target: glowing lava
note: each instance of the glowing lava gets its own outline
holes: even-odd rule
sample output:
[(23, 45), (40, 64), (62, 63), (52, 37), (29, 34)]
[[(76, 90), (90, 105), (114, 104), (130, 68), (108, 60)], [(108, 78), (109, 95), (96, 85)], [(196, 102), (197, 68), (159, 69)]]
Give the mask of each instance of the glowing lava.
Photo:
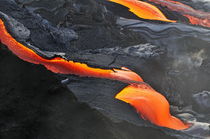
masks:
[(165, 97), (153, 89), (148, 85), (145, 83), (141, 83), (143, 84), (132, 84), (123, 89), (120, 93), (117, 94), (115, 98), (130, 104), (131, 105), (136, 108), (137, 112), (140, 114), (143, 119), (148, 120), (152, 123), (157, 125), (159, 126), (166, 127), (177, 130), (182, 130), (187, 128), (190, 127), (182, 122), (182, 121), (175, 117), (170, 114), (169, 104)]
[(148, 0), (152, 2), (168, 8), (169, 10), (174, 11), (175, 11), (188, 18), (191, 24), (204, 26), (206, 27), (210, 27), (210, 13), (197, 10), (196, 10), (189, 6), (179, 2), (170, 0)]
[[(143, 82), (142, 78), (134, 72), (126, 68), (118, 69), (111, 69), (113, 70), (94, 68), (90, 67), (85, 64), (73, 62), (74, 61), (68, 61), (64, 59), (59, 57), (48, 60), (43, 58), (35, 53), (35, 52), (22, 44), (18, 42), (8, 33), (4, 24), (0, 18), (0, 41), (5, 45), (16, 55), (23, 60), (36, 64), (41, 64), (45, 66), (45, 67), (53, 72), (57, 73), (68, 74), (73, 74), (81, 76), (95, 77), (100, 78), (105, 78), (117, 80), (125, 82), (132, 81)], [(126, 102), (130, 104), (136, 108), (138, 112), (140, 112), (142, 116), (146, 119), (159, 126), (167, 127), (173, 129), (180, 130), (188, 128), (184, 123), (178, 119), (172, 116), (169, 111), (169, 104), (165, 97), (160, 94), (151, 88), (150, 88), (144, 84), (132, 84), (125, 88), (115, 97), (118, 99)]]
[(158, 20), (168, 22), (177, 22), (172, 20), (167, 19), (163, 13), (156, 7), (148, 3), (136, 0), (110, 0), (108, 1), (114, 2), (120, 4), (129, 8), (131, 12), (132, 12), (139, 17), (145, 19), (154, 20)]
[(16, 55), (23, 60), (31, 63), (44, 65), (47, 69), (52, 71), (52, 72), (64, 74), (73, 74), (81, 76), (87, 76), (92, 77), (105, 78), (123, 81), (135, 81), (142, 80), (140, 76), (128, 69), (123, 69), (122, 67), (122, 70), (118, 69), (106, 70), (108, 69), (102, 69), (89, 67), (88, 65), (76, 62), (70, 61), (68, 61), (62, 58), (58, 57), (49, 60), (45, 59), (38, 55), (32, 50), (18, 42), (8, 33), (6, 29), (2, 20), (0, 18), (0, 41), (5, 45)]

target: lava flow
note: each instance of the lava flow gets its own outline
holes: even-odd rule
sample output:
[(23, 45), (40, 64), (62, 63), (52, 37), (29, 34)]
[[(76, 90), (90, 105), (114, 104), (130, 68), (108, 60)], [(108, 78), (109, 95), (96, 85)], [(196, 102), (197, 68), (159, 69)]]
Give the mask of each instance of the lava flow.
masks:
[(121, 68), (123, 69), (114, 69), (110, 70), (95, 68), (89, 67), (88, 65), (76, 62), (70, 61), (68, 61), (62, 58), (58, 57), (49, 60), (43, 58), (37, 54), (32, 50), (20, 43), (15, 40), (7, 31), (4, 25), (4, 23), (0, 18), (0, 41), (5, 45), (16, 55), (23, 60), (32, 63), (37, 64), (41, 64), (43, 65), (49, 70), (56, 73), (67, 74), (73, 74), (81, 76), (88, 76), (92, 77), (105, 78), (118, 80), (129, 81), (137, 81), (141, 78), (136, 74), (128, 69)]
[(177, 21), (167, 19), (165, 16), (158, 8), (151, 4), (144, 2), (136, 0), (110, 0), (108, 1), (114, 2), (120, 4), (129, 8), (129, 10), (139, 17), (145, 19), (154, 20), (158, 20), (168, 22), (175, 22)]
[(188, 18), (191, 24), (204, 26), (206, 27), (210, 27), (210, 13), (197, 10), (196, 10), (191, 7), (180, 2), (169, 0), (148, 0), (152, 2), (168, 8), (169, 10), (178, 12), (179, 13)]
[(118, 99), (129, 103), (136, 108), (139, 113), (146, 119), (150, 121), (154, 124), (160, 126), (171, 128), (176, 130), (180, 130), (188, 128), (188, 126), (178, 119), (172, 116), (169, 111), (169, 104), (167, 100), (161, 94), (150, 88), (144, 83), (142, 78), (137, 74), (125, 68), (119, 69), (114, 69), (110, 70), (95, 68), (90, 67), (85, 64), (73, 62), (74, 61), (68, 61), (64, 59), (59, 57), (51, 59), (45, 59), (37, 54), (32, 50), (20, 43), (15, 40), (8, 32), (3, 22), (0, 18), (0, 39), (1, 43), (5, 45), (16, 55), (23, 60), (36, 64), (41, 64), (45, 66), (45, 67), (53, 72), (57, 73), (68, 74), (73, 74), (81, 76), (95, 77), (100, 78), (105, 78), (117, 80), (125, 82), (129, 81), (134, 82), (132, 81), (142, 82), (142, 84), (136, 84), (130, 83), (130, 85), (122, 90), (116, 97)]
[(121, 92), (117, 94), (115, 98), (130, 104), (131, 105), (136, 108), (137, 112), (140, 113), (141, 117), (146, 120), (149, 120), (150, 122), (159, 126), (165, 127), (177, 130), (181, 130), (185, 129), (189, 127), (189, 125), (183, 123), (182, 121), (175, 117), (170, 114), (169, 104), (165, 97), (156, 91), (148, 85), (145, 83), (141, 83), (143, 84), (132, 84), (123, 89)]

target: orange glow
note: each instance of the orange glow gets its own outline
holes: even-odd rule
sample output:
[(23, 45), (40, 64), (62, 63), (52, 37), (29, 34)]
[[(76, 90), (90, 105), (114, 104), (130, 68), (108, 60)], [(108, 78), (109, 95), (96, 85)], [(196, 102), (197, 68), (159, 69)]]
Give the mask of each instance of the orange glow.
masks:
[(191, 24), (204, 26), (206, 27), (210, 27), (210, 13), (197, 10), (196, 10), (189, 6), (179, 2), (170, 0), (148, 0), (150, 1), (160, 5), (166, 7), (171, 10), (174, 11), (178, 12), (179, 13), (188, 18)]
[(15, 40), (7, 31), (2, 20), (0, 18), (0, 41), (5, 45), (16, 55), (23, 60), (31, 63), (44, 65), (47, 69), (52, 71), (52, 72), (64, 74), (73, 74), (81, 76), (87, 76), (92, 77), (105, 78), (123, 81), (140, 81), (142, 80), (140, 76), (134, 72), (128, 69), (124, 69), (120, 70), (121, 69), (115, 69), (109, 70), (89, 67), (88, 65), (76, 62), (70, 61), (68, 61), (62, 58), (57, 57), (49, 60), (43, 58), (38, 55), (33, 51)]
[(132, 12), (139, 17), (145, 19), (154, 20), (158, 20), (168, 22), (177, 22), (172, 20), (167, 19), (163, 13), (156, 7), (148, 3), (136, 0), (110, 0), (108, 1), (114, 2), (120, 4), (129, 8), (131, 12)]
[[(143, 82), (143, 80), (139, 75), (132, 71), (124, 67), (120, 69), (102, 69), (89, 67), (88, 65), (76, 62), (66, 60), (62, 58), (58, 57), (48, 60), (43, 58), (38, 55), (33, 51), (22, 44), (16, 41), (7, 31), (2, 20), (0, 18), (0, 42), (7, 46), (13, 53), (23, 60), (31, 63), (44, 65), (48, 69), (52, 71), (52, 72), (64, 74), (73, 74), (81, 76), (95, 77), (100, 78), (104, 78), (117, 80), (128, 83), (128, 81), (134, 82), (135, 81), (139, 82)], [(165, 97), (160, 94), (148, 86), (144, 84), (132, 84), (122, 90), (116, 97), (118, 99), (129, 103), (137, 109), (137, 111), (141, 113), (142, 117), (148, 120), (157, 125), (174, 129), (179, 130), (188, 128), (188, 126), (183, 124), (180, 120), (170, 115), (169, 110), (169, 104)]]
[(182, 15), (188, 18), (191, 24), (204, 26), (209, 27), (210, 27), (210, 18), (208, 19), (201, 19), (188, 15)]
[(115, 98), (130, 104), (131, 105), (136, 108), (137, 112), (140, 113), (142, 118), (146, 120), (149, 120), (150, 122), (159, 126), (165, 127), (177, 130), (182, 130), (188, 128), (189, 126), (184, 124), (182, 121), (175, 117), (170, 114), (169, 105), (169, 104), (165, 97), (156, 91), (146, 84), (131, 84), (125, 88), (119, 93), (117, 94)]

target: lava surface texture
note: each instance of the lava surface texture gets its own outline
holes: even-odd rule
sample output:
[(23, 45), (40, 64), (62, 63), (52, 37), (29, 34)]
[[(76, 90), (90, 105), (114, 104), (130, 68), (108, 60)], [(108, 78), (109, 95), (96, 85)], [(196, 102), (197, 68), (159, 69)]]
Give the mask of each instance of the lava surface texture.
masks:
[[(157, 137), (164, 138), (210, 138), (210, 88), (209, 84), (210, 80), (210, 2), (206, 1), (182, 0), (177, 1), (169, 0), (146, 0), (142, 1), (134, 0), (33, 0), (0, 0), (0, 86), (0, 110), (1, 114), (0, 127), (0, 137), (4, 139), (17, 138), (50, 138), (76, 139), (89, 138), (123, 138), (127, 139), (140, 137), (147, 138)], [(90, 133), (90, 129), (94, 130), (98, 130)], [(14, 57), (13, 54), (19, 58)]]

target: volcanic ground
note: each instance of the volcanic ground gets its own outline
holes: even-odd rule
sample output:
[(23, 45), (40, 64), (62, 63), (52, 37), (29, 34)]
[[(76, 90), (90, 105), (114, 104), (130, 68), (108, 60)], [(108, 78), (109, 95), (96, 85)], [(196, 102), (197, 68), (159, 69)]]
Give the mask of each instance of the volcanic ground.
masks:
[[(193, 123), (192, 127), (184, 131), (176, 131), (162, 127), (158, 127), (142, 119), (131, 106), (114, 98), (113, 97), (128, 84), (118, 81), (53, 73), (42, 66), (29, 63), (20, 59), (7, 49), (7, 46), (0, 44), (0, 138), (5, 139), (99, 139), (112, 139), (167, 138), (206, 138), (210, 137), (210, 88), (209, 84), (210, 80), (209, 64), (210, 60), (210, 31), (208, 27), (197, 25), (191, 25), (188, 19), (177, 12), (171, 11), (165, 7), (156, 4), (170, 20), (178, 20), (178, 23), (167, 23), (160, 21), (153, 21), (139, 18), (133, 14), (125, 7), (103, 0), (0, 0), (0, 13), (9, 17), (6, 25), (10, 31), (11, 35), (18, 41), (24, 44), (41, 56), (47, 59), (58, 56), (71, 61), (84, 63), (89, 65), (90, 67), (108, 69), (126, 67), (137, 73), (149, 84), (156, 90), (166, 97), (170, 104), (172, 114), (181, 119)], [(209, 3), (205, 1), (184, 1), (183, 3), (203, 12), (209, 12)], [(13, 29), (20, 26), (19, 30)]]

